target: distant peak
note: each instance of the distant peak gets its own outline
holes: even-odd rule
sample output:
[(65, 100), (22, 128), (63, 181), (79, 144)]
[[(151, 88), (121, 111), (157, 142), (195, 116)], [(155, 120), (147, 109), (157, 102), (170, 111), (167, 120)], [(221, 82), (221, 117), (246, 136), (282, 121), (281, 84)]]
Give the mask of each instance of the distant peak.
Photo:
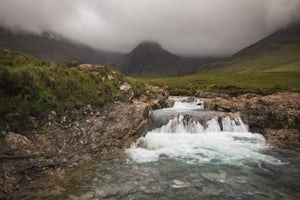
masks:
[(136, 48), (140, 48), (155, 49), (162, 49), (161, 45), (158, 43), (154, 41), (143, 41), (143, 42), (139, 44)]

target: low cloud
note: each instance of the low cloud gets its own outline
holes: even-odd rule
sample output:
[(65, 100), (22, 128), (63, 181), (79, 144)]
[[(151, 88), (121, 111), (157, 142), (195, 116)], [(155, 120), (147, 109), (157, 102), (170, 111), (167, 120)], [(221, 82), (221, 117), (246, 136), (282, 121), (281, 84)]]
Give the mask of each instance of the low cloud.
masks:
[(229, 55), (258, 40), (278, 29), (299, 20), (300, 0), (244, 0), (212, 0), (208, 1), (190, 0), (89, 0), (83, 1), (79, 0), (0, 0), (0, 26), (16, 31), (25, 31), (40, 34), (46, 31), (54, 32), (68, 38), (91, 46), (98, 49), (122, 52), (128, 52), (141, 41), (150, 40), (159, 42), (164, 47), (175, 54), (194, 56), (218, 56)]

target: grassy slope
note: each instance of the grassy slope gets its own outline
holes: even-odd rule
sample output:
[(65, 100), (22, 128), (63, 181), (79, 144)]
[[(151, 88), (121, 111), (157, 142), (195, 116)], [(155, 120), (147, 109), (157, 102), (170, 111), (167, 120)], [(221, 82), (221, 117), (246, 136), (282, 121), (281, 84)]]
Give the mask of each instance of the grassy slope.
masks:
[[(89, 104), (101, 106), (104, 102), (117, 100), (124, 101), (128, 101), (128, 96), (119, 90), (120, 84), (126, 81), (131, 84), (136, 95), (141, 94), (145, 89), (142, 84), (138, 83), (133, 79), (126, 77), (109, 67), (99, 67), (96, 72), (90, 73), (81, 71), (74, 67), (59, 65), (53, 62), (42, 62), (36, 59), (17, 53), (6, 52), (0, 49), (0, 121), (9, 121), (20, 122), (28, 120), (30, 116), (36, 116), (45, 113), (50, 110), (54, 110), (61, 113), (68, 109)], [(112, 79), (108, 77), (113, 77)]]
[(242, 73), (265, 72), (287, 72), (296, 71), (300, 72), (300, 45), (292, 44), (284, 45), (275, 50), (262, 52), (260, 55), (248, 56), (243, 56), (232, 59), (231, 60), (215, 62), (213, 65), (221, 66), (223, 67), (218, 67), (210, 70), (206, 70), (206, 72), (211, 73)]
[(238, 52), (234, 55), (226, 59), (211, 63), (206, 65), (200, 66), (198, 72), (205, 73), (242, 73), (265, 72), (290, 72), (295, 71), (300, 72), (300, 24), (294, 24), (282, 29), (277, 31), (269, 36), (246, 48)]
[(169, 90), (171, 95), (194, 95), (198, 90), (205, 91), (227, 93), (232, 95), (236, 95), (246, 93), (271, 94), (277, 92), (300, 92), (300, 72), (267, 72), (263, 73), (254, 73), (232, 74), (228, 73), (224, 74), (198, 74), (177, 78), (142, 78), (138, 80), (160, 86), (169, 85)]

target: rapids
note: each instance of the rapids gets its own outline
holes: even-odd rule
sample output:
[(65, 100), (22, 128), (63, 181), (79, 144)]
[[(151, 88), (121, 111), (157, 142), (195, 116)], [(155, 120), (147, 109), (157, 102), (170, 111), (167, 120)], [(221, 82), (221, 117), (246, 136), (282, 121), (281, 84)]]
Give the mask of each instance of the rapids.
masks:
[[(159, 112), (160, 117), (164, 115), (168, 116), (172, 113), (173, 119), (169, 119), (168, 123), (162, 126), (148, 132), (145, 137), (141, 138), (126, 151), (131, 159), (136, 162), (144, 162), (157, 161), (161, 158), (173, 158), (187, 163), (202, 164), (206, 163), (215, 164), (219, 164), (240, 165), (249, 161), (258, 163), (262, 161), (274, 164), (283, 164), (280, 160), (262, 153), (267, 147), (264, 137), (260, 134), (248, 132), (248, 128), (237, 114), (226, 115), (225, 113), (218, 113), (208, 118), (204, 111), (199, 99), (195, 99), (191, 102), (186, 102), (186, 97), (177, 98), (173, 97), (175, 101), (174, 107), (169, 109), (163, 109), (155, 112)], [(200, 111), (201, 121), (195, 121), (191, 116), (196, 116)], [(206, 121), (202, 119), (204, 115)]]
[(171, 97), (176, 101), (173, 108), (164, 109), (153, 111), (149, 117), (149, 131), (145, 136), (138, 139), (123, 155), (107, 160), (96, 160), (92, 163), (72, 172), (59, 186), (63, 192), (57, 199), (167, 199), (281, 199), (295, 200), (300, 198), (300, 154), (298, 150), (277, 149), (269, 146), (262, 135), (250, 132), (237, 113), (223, 113), (204, 111), (202, 100), (188, 97)]

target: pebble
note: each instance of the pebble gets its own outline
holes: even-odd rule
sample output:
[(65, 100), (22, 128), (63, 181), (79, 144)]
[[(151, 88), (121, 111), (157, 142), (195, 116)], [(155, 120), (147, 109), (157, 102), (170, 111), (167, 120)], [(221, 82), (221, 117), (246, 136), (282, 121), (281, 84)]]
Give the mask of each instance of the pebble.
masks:
[(202, 176), (207, 179), (211, 181), (226, 182), (225, 180), (226, 176), (226, 174), (222, 173), (221, 174), (215, 173), (202, 173)]
[(174, 184), (179, 185), (184, 185), (187, 184), (183, 181), (176, 179), (174, 179), (173, 182)]

